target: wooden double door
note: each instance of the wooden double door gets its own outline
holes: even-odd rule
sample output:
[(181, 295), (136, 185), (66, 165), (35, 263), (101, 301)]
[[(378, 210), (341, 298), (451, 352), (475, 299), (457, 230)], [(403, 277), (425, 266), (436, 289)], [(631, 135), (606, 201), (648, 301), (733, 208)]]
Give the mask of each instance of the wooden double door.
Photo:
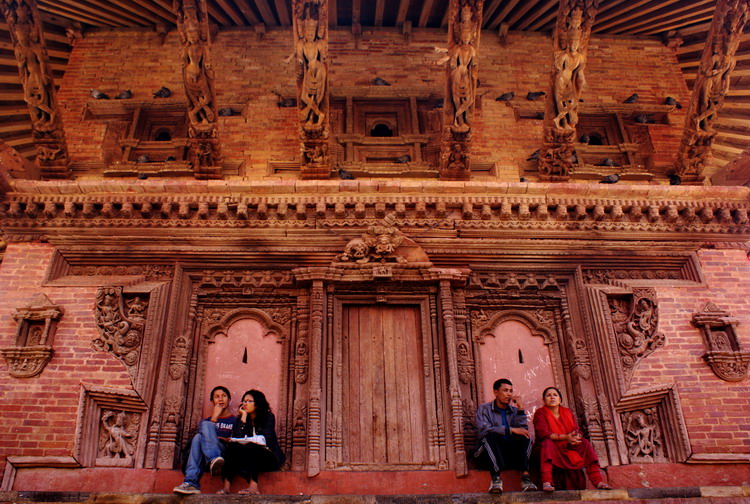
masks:
[(326, 457), (329, 466), (353, 469), (397, 469), (438, 467), (441, 457), (439, 432), (443, 430), (439, 404), (441, 395), (432, 362), (437, 349), (435, 337), (430, 328), (424, 304), (392, 304), (387, 305), (339, 303), (336, 344), (332, 349), (336, 370), (330, 377), (333, 405), (331, 423), (335, 432)]

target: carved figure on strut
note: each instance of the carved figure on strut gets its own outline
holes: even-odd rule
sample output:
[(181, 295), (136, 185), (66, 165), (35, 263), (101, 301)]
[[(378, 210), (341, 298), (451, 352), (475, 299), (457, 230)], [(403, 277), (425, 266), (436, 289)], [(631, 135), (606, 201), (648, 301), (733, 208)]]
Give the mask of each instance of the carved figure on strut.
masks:
[(319, 4), (308, 2), (303, 5), (301, 16), (298, 21), (298, 38), (295, 49), (295, 54), (298, 66), (298, 74), (302, 79), (300, 98), (302, 107), (299, 112), (299, 117), (305, 131), (317, 131), (322, 129), (325, 116), (322, 106), (327, 84), (326, 51), (325, 35), (326, 27), (319, 23)]
[(584, 68), (586, 58), (581, 49), (581, 43), (583, 35), (583, 11), (579, 8), (575, 8), (571, 15), (567, 33), (561, 35), (564, 39), (562, 49), (555, 52), (554, 59), (554, 102), (556, 115), (553, 120), (556, 129), (574, 129), (578, 121), (578, 103), (585, 84)]
[(198, 10), (194, 0), (185, 0), (183, 7), (183, 21), (180, 33), (182, 43), (181, 58), (184, 71), (186, 92), (189, 102), (189, 115), (193, 125), (200, 124), (204, 125), (212, 123), (217, 119), (214, 109), (212, 86), (212, 70), (207, 61), (207, 35), (201, 33), (201, 28), (198, 16)]
[(456, 133), (467, 133), (470, 129), (469, 111), (474, 104), (477, 81), (476, 70), (477, 64), (477, 51), (475, 45), (476, 22), (472, 19), (473, 15), (471, 5), (464, 5), (460, 11), (460, 20), (458, 24), (458, 35), (453, 46), (448, 49), (448, 55), (437, 63), (449, 62), (450, 70), (450, 89), (453, 108), (453, 118), (451, 126), (451, 130)]

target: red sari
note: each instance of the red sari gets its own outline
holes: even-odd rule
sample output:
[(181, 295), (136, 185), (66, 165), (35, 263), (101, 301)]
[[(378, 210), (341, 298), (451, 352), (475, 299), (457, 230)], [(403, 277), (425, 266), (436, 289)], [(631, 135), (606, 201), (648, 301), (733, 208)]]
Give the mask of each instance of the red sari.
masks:
[(543, 481), (553, 482), (552, 473), (553, 467), (565, 470), (565, 474), (555, 478), (554, 485), (560, 489), (585, 489), (585, 481), (581, 469), (585, 467), (592, 484), (596, 486), (602, 479), (599, 469), (598, 458), (590, 442), (583, 438), (580, 444), (570, 446), (566, 440), (554, 441), (550, 438), (554, 434), (563, 435), (580, 430), (570, 409), (559, 406), (559, 418), (556, 418), (550, 409), (545, 406), (536, 411), (533, 421), (535, 430), (535, 440), (534, 453), (539, 456), (540, 465)]

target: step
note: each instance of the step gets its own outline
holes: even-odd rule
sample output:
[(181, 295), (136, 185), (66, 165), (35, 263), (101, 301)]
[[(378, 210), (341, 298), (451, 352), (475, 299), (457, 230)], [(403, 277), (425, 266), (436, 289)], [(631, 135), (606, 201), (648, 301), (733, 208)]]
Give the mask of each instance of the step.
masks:
[(285, 502), (301, 504), (462, 504), (507, 503), (553, 503), (641, 504), (750, 504), (750, 485), (732, 486), (619, 489), (608, 491), (591, 490), (575, 491), (559, 491), (551, 493), (535, 492), (507, 492), (502, 495), (495, 495), (471, 493), (462, 494), (386, 495), (263, 495), (257, 496), (204, 494), (185, 496), (170, 494), (107, 493), (23, 491), (0, 492), (0, 504), (46, 503), (51, 504), (68, 503), (105, 504), (200, 504), (250, 502), (260, 504), (277, 504)]

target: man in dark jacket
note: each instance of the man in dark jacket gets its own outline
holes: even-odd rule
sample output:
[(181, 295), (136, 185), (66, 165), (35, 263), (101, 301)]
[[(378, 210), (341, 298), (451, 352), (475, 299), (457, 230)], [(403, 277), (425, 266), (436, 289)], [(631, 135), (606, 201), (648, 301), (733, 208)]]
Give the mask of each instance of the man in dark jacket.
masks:
[(500, 471), (508, 469), (516, 469), (521, 471), (521, 487), (524, 492), (537, 490), (529, 475), (529, 455), (531, 447), (528, 428), (528, 421), (520, 396), (514, 394), (512, 384), (507, 378), (497, 379), (493, 385), (495, 400), (481, 405), (476, 412), (476, 421), (480, 442), (475, 454), (478, 459), (490, 468), (492, 479), (489, 489), (490, 493), (502, 493), (503, 489)]

